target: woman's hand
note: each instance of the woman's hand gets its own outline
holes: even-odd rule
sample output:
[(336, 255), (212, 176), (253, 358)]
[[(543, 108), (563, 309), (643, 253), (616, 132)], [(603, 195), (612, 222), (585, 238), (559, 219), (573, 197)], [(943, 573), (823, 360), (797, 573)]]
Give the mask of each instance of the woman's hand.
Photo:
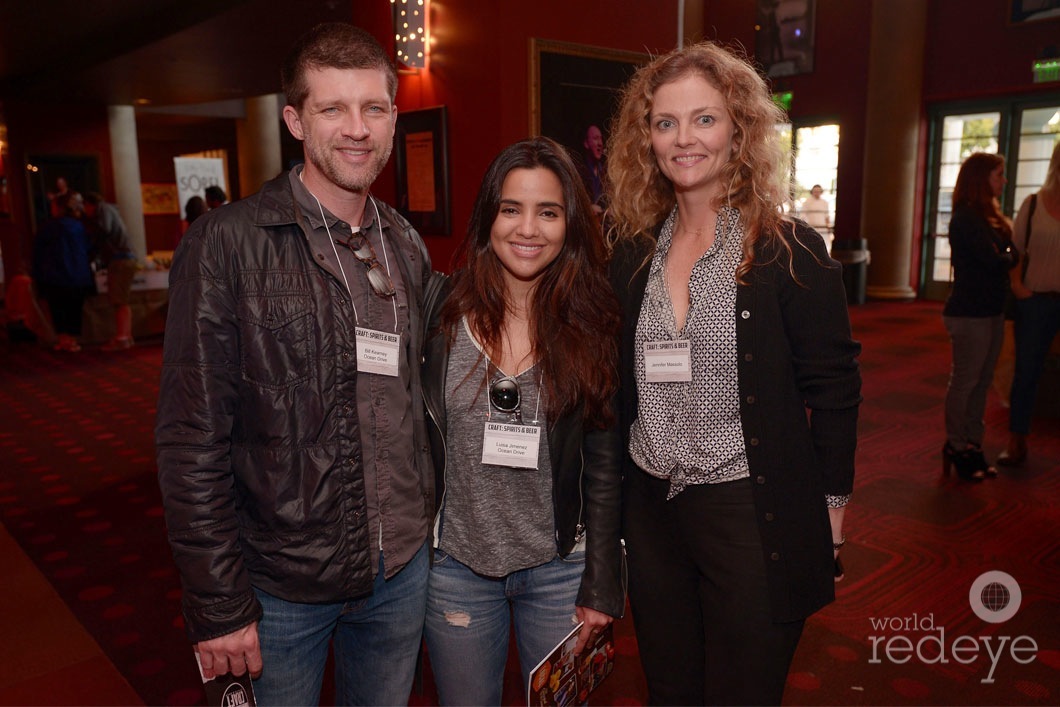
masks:
[(1034, 293), (1021, 282), (1023, 281), (1014, 281), (1010, 283), (1013, 295), (1017, 300), (1022, 300), (1029, 299)]
[(613, 621), (612, 617), (596, 610), (586, 607), (576, 606), (576, 615), (579, 621), (583, 623), (575, 648), (575, 655), (579, 655), (582, 651), (590, 639), (594, 637), (609, 624)]

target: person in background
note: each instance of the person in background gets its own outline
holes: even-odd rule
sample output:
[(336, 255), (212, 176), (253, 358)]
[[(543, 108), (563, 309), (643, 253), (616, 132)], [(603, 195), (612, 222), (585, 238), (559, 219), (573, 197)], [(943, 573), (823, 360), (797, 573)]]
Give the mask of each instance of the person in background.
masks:
[(32, 278), (29, 274), (29, 267), (23, 262), (16, 272), (7, 282), (4, 291), (4, 317), (9, 341), (13, 343), (31, 343), (40, 342), (49, 346), (55, 343), (55, 335), (46, 317), (40, 309)]
[(204, 194), (207, 210), (213, 210), (223, 205), (227, 202), (227, 198), (223, 189), (215, 184), (205, 188)]
[(86, 230), (81, 220), (84, 212), (83, 199), (78, 192), (68, 191), (56, 197), (53, 203), (57, 216), (46, 221), (34, 239), (33, 250), (32, 276), (39, 293), (47, 302), (57, 338), (54, 349), (58, 351), (75, 352), (82, 350), (78, 340), (82, 330), (82, 311), (85, 300), (94, 291), (95, 285), (89, 257), (90, 243)]
[(604, 155), (604, 141), (602, 132), (597, 125), (588, 125), (583, 142), (583, 160), (578, 164), (580, 174), (586, 190), (589, 194), (593, 212), (598, 218), (602, 217), (606, 207), (607, 177), (606, 172), (606, 163)]
[(952, 364), (945, 402), (946, 441), (942, 450), (944, 474), (955, 468), (961, 479), (977, 481), (997, 474), (996, 468), (986, 462), (982, 449), (985, 426), (983, 419), (988, 393), (1004, 336), (1004, 308), (1010, 270), (1019, 259), (1012, 246), (1012, 224), (1001, 212), (998, 200), (1004, 190), (1004, 159), (999, 155), (981, 152), (972, 154), (960, 167), (953, 194), (953, 210), (948, 237), (952, 252), (953, 286), (943, 310), (943, 319), (952, 343)]
[(182, 221), (180, 230), (176, 233), (173, 244), (174, 249), (179, 245), (180, 241), (187, 232), (192, 223), (207, 212), (206, 204), (203, 198), (199, 196), (192, 196), (186, 202), (184, 208), (184, 218)]
[[(610, 399), (616, 387), (618, 310), (606, 278), (604, 241), (573, 162), (562, 146), (547, 138), (535, 138), (510, 145), (495, 158), (484, 178), (461, 250), (463, 264), (452, 277), (452, 292), (432, 317), (423, 375), (438, 499), (434, 559), (430, 573), (425, 633), (432, 669), (443, 705), (500, 705), (510, 626), (514, 628), (525, 689), (531, 671), (581, 621), (576, 651), (624, 610), (619, 519), (620, 486), (616, 427)], [(498, 436), (497, 426), (517, 424), (516, 439)], [(506, 456), (500, 451), (523, 445), (524, 455)]]
[(799, 211), (799, 217), (823, 235), (827, 235), (831, 227), (829, 207), (828, 201), (822, 198), (823, 188), (818, 184), (814, 184), (810, 191), (810, 194), (803, 202)]
[(620, 349), (620, 428), (624, 436), (623, 534), (628, 552), (630, 601), (651, 704), (779, 704), (805, 618), (834, 599), (834, 582), (841, 578), (844, 509), (852, 493), (861, 379), (857, 359), (861, 347), (851, 336), (840, 265), (830, 259), (820, 234), (780, 213), (786, 194), (774, 126), (783, 120), (764, 81), (745, 59), (715, 43), (705, 42), (670, 52), (638, 70), (625, 89), (608, 145), (613, 254), (611, 279), (622, 306), (623, 328)]
[(198, 218), (204, 214), (208, 210), (205, 202), (203, 198), (197, 195), (189, 198), (186, 203), (184, 208), (185, 216), (185, 221), (188, 227)]
[(420, 383), (421, 305), (431, 270), (427, 249), (409, 222), (368, 193), (391, 154), (396, 122), (397, 70), (372, 35), (346, 23), (317, 25), (297, 41), (282, 65), (285, 125), (302, 145), (306, 163), (266, 183), (259, 193), (198, 218), (180, 244), (173, 261), (156, 430), (158, 469), (169, 539), (182, 580), (184, 621), (206, 676), (252, 673), (259, 705), (318, 705), (328, 652), (334, 645), (335, 702), (345, 705), (407, 705), (421, 646), (428, 566), (427, 534), (433, 506), (433, 480)]
[(116, 207), (104, 201), (100, 194), (90, 191), (85, 197), (85, 212), (89, 233), (93, 241), (95, 251), (107, 273), (107, 297), (114, 310), (115, 335), (101, 347), (106, 351), (116, 351), (131, 348), (134, 344), (132, 333), (132, 312), (130, 304), (130, 296), (133, 279), (140, 266), (136, 255), (132, 248), (126, 228)]
[(1027, 455), (1027, 441), (1038, 383), (1051, 345), (1060, 328), (1060, 140), (1054, 147), (1048, 166), (1045, 182), (1037, 193), (1026, 198), (1020, 208), (1013, 228), (1015, 245), (1027, 260), (1026, 269), (1015, 268), (1010, 271), (1012, 292), (1017, 300), (1018, 315), (1015, 322), (1015, 369), (1010, 398), (1009, 441), (996, 463), (1006, 466), (1018, 466), (1025, 462)]

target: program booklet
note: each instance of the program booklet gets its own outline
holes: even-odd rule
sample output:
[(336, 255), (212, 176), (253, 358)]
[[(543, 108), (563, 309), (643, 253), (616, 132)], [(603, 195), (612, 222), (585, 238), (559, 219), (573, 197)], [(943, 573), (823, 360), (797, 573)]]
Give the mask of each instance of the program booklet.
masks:
[(563, 706), (575, 704), (586, 704), (588, 696), (613, 670), (615, 659), (615, 648), (612, 623), (588, 642), (580, 655), (574, 656), (574, 650), (582, 624), (578, 624), (531, 673), (528, 688), (528, 707)]
[(240, 676), (234, 676), (231, 672), (211, 679), (203, 678), (198, 652), (195, 652), (195, 657), (206, 695), (205, 704), (210, 707), (255, 707), (256, 703), (253, 690), (252, 681), (249, 671)]

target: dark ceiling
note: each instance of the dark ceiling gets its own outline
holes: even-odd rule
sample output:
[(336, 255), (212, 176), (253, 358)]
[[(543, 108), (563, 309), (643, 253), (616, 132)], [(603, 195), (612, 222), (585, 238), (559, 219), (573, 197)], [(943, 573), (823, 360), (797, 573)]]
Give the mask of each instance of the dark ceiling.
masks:
[(226, 101), (279, 91), (279, 65), (286, 51), (300, 34), (321, 21), (351, 21), (352, 0), (1, 0), (0, 5), (0, 98), (25, 98), (33, 100), (81, 101), (111, 105), (127, 105), (146, 101), (154, 107)]

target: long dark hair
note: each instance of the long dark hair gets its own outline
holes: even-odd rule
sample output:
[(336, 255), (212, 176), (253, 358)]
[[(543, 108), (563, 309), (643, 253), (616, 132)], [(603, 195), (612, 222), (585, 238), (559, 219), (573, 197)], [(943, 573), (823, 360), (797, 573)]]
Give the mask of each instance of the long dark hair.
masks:
[(453, 290), (442, 311), (441, 323), (451, 340), (462, 317), (466, 316), (473, 333), (491, 358), (499, 358), (505, 319), (511, 308), (502, 265), (491, 247), (491, 229), (498, 214), (503, 183), (511, 170), (544, 168), (553, 173), (561, 183), (565, 209), (565, 238), (561, 252), (542, 274), (534, 290), (528, 310), (531, 350), (539, 364), (549, 420), (553, 421), (581, 406), (585, 424), (596, 428), (612, 421), (610, 399), (617, 386), (617, 335), (619, 324), (618, 306), (606, 276), (606, 248), (588, 196), (576, 168), (565, 148), (548, 138), (540, 137), (518, 142), (504, 149), (488, 167), (475, 203), (464, 240), (457, 253), (458, 270), (453, 275)]
[(956, 181), (952, 197), (953, 208), (964, 206), (969, 208), (987, 221), (994, 230), (999, 232), (1004, 238), (1012, 240), (1012, 224), (1002, 212), (990, 184), (990, 174), (1004, 163), (1004, 158), (996, 153), (976, 152), (966, 158), (960, 168)]

